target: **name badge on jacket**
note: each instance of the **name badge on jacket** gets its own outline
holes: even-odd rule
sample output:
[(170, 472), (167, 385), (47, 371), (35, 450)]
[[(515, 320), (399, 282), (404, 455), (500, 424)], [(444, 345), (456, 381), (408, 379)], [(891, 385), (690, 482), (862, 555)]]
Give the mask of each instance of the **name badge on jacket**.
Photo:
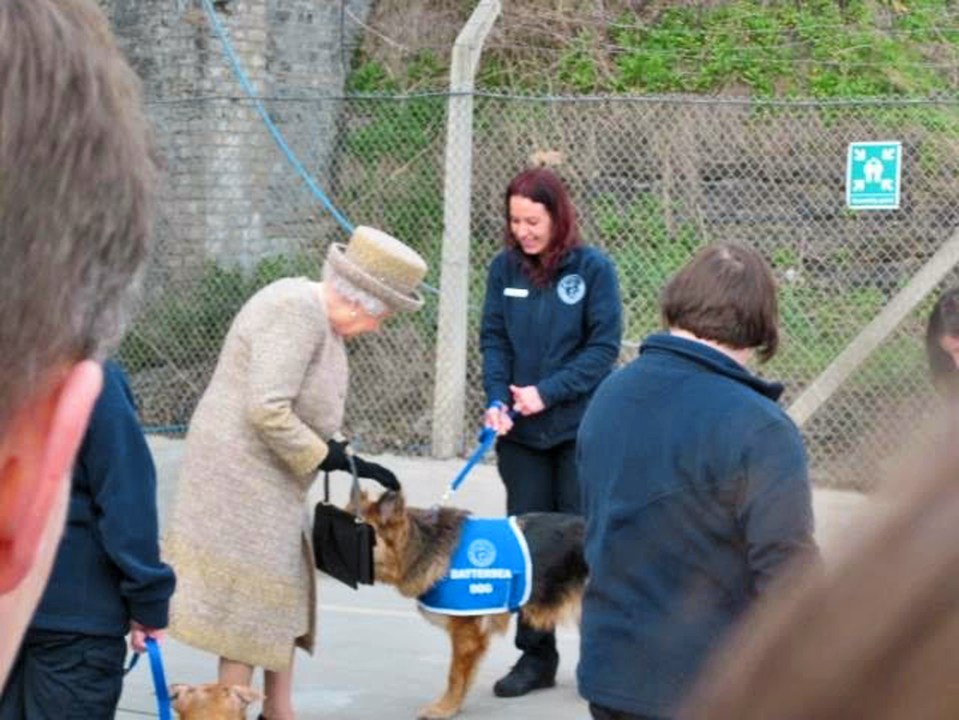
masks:
[(505, 297), (526, 298), (529, 294), (529, 290), (525, 288), (521, 288), (505, 287), (503, 293)]

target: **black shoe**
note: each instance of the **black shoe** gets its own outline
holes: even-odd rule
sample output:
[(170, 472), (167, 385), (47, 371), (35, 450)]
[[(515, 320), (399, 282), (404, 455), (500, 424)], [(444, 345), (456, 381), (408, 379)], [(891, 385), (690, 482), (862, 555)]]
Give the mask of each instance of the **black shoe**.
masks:
[(516, 697), (524, 695), (534, 690), (552, 687), (555, 685), (555, 677), (559, 659), (545, 660), (530, 655), (524, 654), (508, 673), (494, 684), (493, 693), (498, 697)]

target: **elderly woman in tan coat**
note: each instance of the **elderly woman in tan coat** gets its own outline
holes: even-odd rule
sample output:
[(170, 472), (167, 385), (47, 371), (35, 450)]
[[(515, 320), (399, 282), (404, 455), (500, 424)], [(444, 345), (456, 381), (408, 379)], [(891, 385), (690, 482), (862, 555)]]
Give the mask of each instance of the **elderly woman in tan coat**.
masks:
[[(322, 283), (296, 277), (278, 280), (257, 292), (238, 313), (227, 335), (215, 372), (193, 415), (186, 441), (186, 452), (164, 547), (166, 559), (175, 567), (180, 582), (171, 607), (170, 633), (187, 643), (219, 655), (219, 682), (249, 686), (254, 667), (265, 668), (265, 720), (286, 720), (294, 717), (291, 697), (294, 646), (313, 652), (316, 588), (305, 499), (318, 470), (348, 469), (344, 442), (332, 438), (341, 425), (348, 382), (347, 356), (343, 340), (377, 329), (392, 312), (417, 310), (423, 301), (416, 291), (428, 266), (417, 253), (388, 234), (360, 226), (345, 247), (334, 243), (327, 256)], [(399, 486), (392, 471), (355, 456), (358, 474), (395, 489)]]

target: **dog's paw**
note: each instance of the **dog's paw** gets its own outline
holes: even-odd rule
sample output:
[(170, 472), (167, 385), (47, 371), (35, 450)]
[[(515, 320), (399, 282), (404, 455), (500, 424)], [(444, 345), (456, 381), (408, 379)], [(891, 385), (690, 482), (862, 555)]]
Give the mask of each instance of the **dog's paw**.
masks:
[(420, 709), (417, 715), (417, 720), (448, 720), (458, 714), (460, 708), (444, 702), (440, 700), (432, 703)]

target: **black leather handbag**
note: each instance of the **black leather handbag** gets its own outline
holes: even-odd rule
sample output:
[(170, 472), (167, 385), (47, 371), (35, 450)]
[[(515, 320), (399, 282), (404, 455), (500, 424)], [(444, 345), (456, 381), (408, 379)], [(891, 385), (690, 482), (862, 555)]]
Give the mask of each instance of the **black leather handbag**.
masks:
[[(324, 475), (324, 500), (317, 503), (314, 509), (312, 540), (316, 568), (356, 590), (359, 584), (373, 585), (374, 581), (373, 550), (376, 542), (375, 532), (372, 526), (365, 522), (360, 514), (355, 515), (330, 503), (329, 498), (329, 472)], [(352, 455), (349, 455), (352, 472), (351, 504), (360, 513), (360, 491), (355, 466)]]

